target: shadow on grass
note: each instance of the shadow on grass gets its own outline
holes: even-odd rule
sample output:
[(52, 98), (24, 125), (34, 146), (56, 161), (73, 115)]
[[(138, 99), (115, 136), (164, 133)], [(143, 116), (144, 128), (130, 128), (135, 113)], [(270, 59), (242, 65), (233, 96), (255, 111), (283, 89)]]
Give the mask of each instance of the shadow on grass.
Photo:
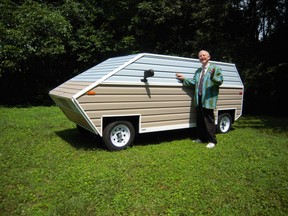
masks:
[[(95, 135), (91, 133), (81, 133), (76, 129), (69, 129), (61, 131), (57, 131), (55, 134), (72, 146), (77, 149), (92, 150), (98, 150), (96, 149), (106, 150), (105, 144), (100, 136)], [(159, 132), (155, 132), (142, 134), (138, 134), (135, 138), (134, 145), (142, 146), (153, 145), (159, 144), (163, 142), (168, 142), (185, 139), (190, 138), (192, 140), (196, 133), (196, 129), (178, 129), (180, 130), (175, 130)]]
[(284, 116), (283, 117), (267, 116), (242, 116), (240, 120), (235, 123), (235, 128), (245, 128), (264, 129), (271, 129), (275, 132), (279, 132), (281, 133), (283, 132), (287, 132), (288, 126), (288, 117)]
[(135, 145), (139, 145), (143, 146), (148, 145), (154, 145), (159, 144), (163, 142), (169, 142), (178, 140), (189, 139), (195, 139), (196, 135), (196, 130), (195, 128), (189, 129), (182, 129), (166, 131), (159, 132), (155, 132), (140, 134), (135, 138)]
[(105, 149), (104, 143), (103, 142), (100, 136), (97, 136), (91, 133), (81, 134), (76, 128), (74, 129), (69, 129), (61, 131), (57, 131), (56, 134), (58, 136), (75, 148), (77, 149), (92, 150), (101, 149)]

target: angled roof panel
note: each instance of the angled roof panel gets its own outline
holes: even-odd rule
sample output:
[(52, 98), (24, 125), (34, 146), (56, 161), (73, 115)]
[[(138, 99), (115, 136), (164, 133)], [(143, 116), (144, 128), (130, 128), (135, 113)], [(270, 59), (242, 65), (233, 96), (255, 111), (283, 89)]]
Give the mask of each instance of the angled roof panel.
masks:
[[(106, 84), (110, 84), (110, 83), (123, 85), (127, 84), (140, 85), (167, 85), (172, 86), (183, 85), (176, 80), (175, 75), (178, 72), (184, 74), (187, 78), (192, 78), (197, 68), (201, 67), (201, 64), (198, 59), (186, 58), (174, 56), (162, 55), (145, 53), (137, 54), (111, 58), (89, 69), (69, 80), (51, 91), (59, 94), (66, 95), (70, 97), (77, 98), (101, 83)], [(242, 88), (243, 84), (235, 66), (235, 64), (212, 61), (211, 62), (221, 67), (223, 72), (224, 80), (222, 87), (238, 87)], [(140, 80), (143, 80), (144, 70), (154, 69), (154, 77), (148, 78), (148, 83), (144, 83)], [(64, 94), (68, 85), (71, 83), (78, 86), (74, 91), (69, 90), (69, 94)], [(82, 90), (79, 90), (79, 86), (83, 86)]]
[(87, 70), (71, 79), (71, 81), (91, 81), (95, 82), (100, 79), (104, 77), (102, 76), (106, 76), (115, 71), (115, 70), (123, 65), (136, 56), (138, 55), (128, 55), (130, 56), (117, 57), (111, 58)]

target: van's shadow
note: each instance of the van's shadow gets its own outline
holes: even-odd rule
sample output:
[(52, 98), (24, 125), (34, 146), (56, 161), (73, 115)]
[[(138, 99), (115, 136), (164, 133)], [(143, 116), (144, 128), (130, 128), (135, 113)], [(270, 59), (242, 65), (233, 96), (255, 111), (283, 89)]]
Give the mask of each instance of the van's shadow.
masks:
[(78, 149), (90, 150), (105, 149), (104, 144), (100, 136), (97, 136), (91, 133), (83, 134), (78, 131), (76, 127), (75, 129), (68, 129), (60, 131), (55, 132), (57, 136), (58, 136), (66, 142), (68, 143), (75, 148)]
[[(58, 136), (66, 142), (72, 146), (77, 149), (92, 150), (106, 150), (105, 144), (100, 136), (95, 135), (91, 133), (84, 133), (86, 134), (81, 133), (76, 129), (68, 129), (60, 131), (55, 132), (57, 136)], [(155, 145), (164, 142), (168, 142), (190, 138), (191, 140), (196, 134), (196, 128), (184, 129), (159, 132), (155, 132), (144, 134), (140, 134), (135, 137), (134, 145), (137, 146)]]
[(163, 142), (169, 142), (178, 140), (189, 139), (193, 140), (196, 136), (196, 129), (194, 128), (190, 128), (188, 129), (169, 130), (167, 131), (146, 133), (144, 134), (139, 134), (135, 139), (135, 145), (139, 145), (143, 146), (148, 145), (154, 145), (159, 144)]

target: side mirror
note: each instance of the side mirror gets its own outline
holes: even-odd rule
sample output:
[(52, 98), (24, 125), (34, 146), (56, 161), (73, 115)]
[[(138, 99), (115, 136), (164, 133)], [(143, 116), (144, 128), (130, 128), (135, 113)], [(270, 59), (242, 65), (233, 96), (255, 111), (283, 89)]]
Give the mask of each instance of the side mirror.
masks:
[(152, 69), (148, 69), (150, 70), (145, 70), (144, 73), (144, 79), (141, 79), (142, 82), (147, 82), (148, 81), (147, 78), (149, 77), (153, 77), (154, 75), (154, 70)]

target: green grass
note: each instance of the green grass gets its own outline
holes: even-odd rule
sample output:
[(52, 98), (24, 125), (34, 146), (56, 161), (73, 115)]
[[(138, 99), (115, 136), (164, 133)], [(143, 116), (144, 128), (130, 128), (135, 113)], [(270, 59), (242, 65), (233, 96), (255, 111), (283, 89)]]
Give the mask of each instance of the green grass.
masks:
[(233, 125), (233, 129), (228, 134), (217, 134), (219, 145), (213, 149), (208, 149), (202, 144), (194, 144), (191, 139), (195, 136), (194, 130), (183, 130), (146, 134), (137, 138), (134, 147), (118, 152), (109, 152), (104, 149), (100, 139), (94, 136), (84, 136), (78, 133), (74, 124), (68, 121), (64, 114), (56, 107), (8, 108), (1, 107), (0, 112), (0, 169), (1, 173), (0, 186), (0, 215), (137, 215), (288, 215), (288, 135), (287, 130), (288, 118), (259, 117), (243, 116)]

